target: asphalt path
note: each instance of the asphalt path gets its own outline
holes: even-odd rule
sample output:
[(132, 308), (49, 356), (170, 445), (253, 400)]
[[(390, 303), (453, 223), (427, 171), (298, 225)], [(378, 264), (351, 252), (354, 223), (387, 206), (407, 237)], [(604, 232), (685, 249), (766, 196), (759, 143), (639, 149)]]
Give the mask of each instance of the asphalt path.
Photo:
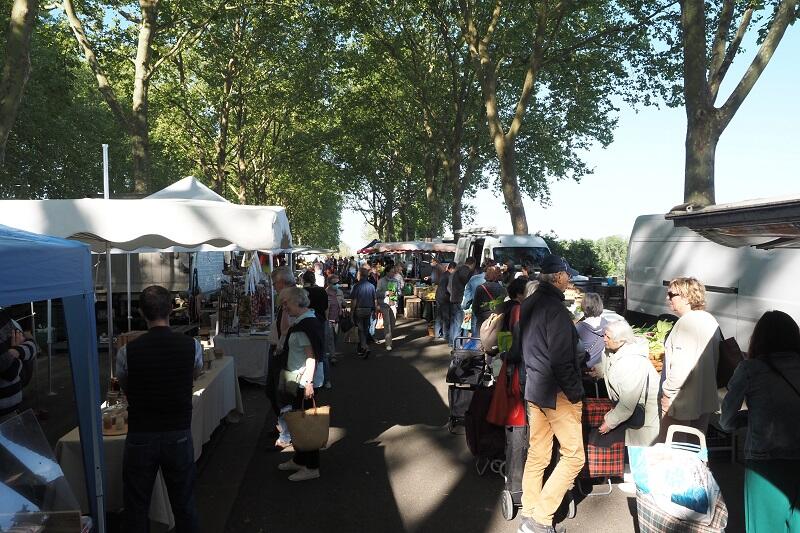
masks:
[[(322, 392), (319, 401), (332, 406), (331, 439), (321, 454), (320, 479), (293, 483), (276, 466), (291, 457), (291, 451), (267, 452), (274, 439), (274, 421), (261, 388), (243, 385), (246, 418), (240, 423), (224, 426), (202, 453), (198, 486), (198, 500), (204, 532), (314, 533), (327, 532), (515, 532), (520, 520), (505, 521), (499, 503), (504, 480), (490, 471), (480, 477), (463, 435), (452, 435), (447, 429), (448, 409), (445, 376), (450, 353), (446, 343), (426, 337), (424, 322), (398, 320), (393, 351), (387, 352), (381, 343), (372, 346), (372, 354), (366, 361), (355, 357), (355, 344), (339, 344), (340, 358), (333, 375), (333, 389)], [(637, 531), (635, 498), (615, 486), (610, 495), (578, 497), (577, 517), (564, 522), (569, 532), (624, 533)], [(714, 469), (732, 514), (728, 532), (741, 532), (741, 467), (724, 461)], [(595, 493), (605, 488), (597, 485)]]

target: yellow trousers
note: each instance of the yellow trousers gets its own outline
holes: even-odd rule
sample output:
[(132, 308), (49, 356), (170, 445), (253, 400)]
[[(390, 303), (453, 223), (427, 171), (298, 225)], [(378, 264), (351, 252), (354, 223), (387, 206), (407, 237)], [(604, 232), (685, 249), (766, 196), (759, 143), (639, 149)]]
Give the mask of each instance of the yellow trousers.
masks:
[[(555, 513), (561, 504), (566, 493), (572, 486), (575, 479), (583, 467), (585, 458), (581, 421), (582, 411), (582, 402), (572, 403), (560, 391), (557, 396), (555, 409), (541, 408), (529, 402), (527, 403), (530, 431), (529, 449), (522, 481), (522, 515), (531, 518), (542, 524), (551, 525)], [(555, 468), (543, 485), (543, 479), (545, 471), (551, 462), (554, 436), (558, 440), (560, 448), (560, 457)]]

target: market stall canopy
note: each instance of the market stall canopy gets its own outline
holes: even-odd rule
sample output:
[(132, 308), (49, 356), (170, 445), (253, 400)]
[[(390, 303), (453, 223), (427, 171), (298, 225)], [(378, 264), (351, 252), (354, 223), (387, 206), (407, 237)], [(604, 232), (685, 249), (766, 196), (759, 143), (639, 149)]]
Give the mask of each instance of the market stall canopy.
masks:
[(756, 199), (733, 203), (714, 205), (703, 208), (698, 208), (685, 204), (673, 208), (666, 216), (677, 227), (686, 227), (714, 242), (731, 247), (753, 246), (760, 249), (785, 248), (800, 248), (800, 197), (779, 197), (767, 199)]
[(440, 252), (447, 253), (456, 251), (456, 244), (454, 243), (419, 241), (405, 241), (401, 242), (378, 243), (371, 247), (360, 250), (359, 253), (389, 253), (412, 252)]
[(31, 233), (0, 225), (0, 286), (0, 305), (4, 306), (35, 301), (62, 298), (69, 345), (69, 353), (85, 470), (86, 484), (92, 515), (99, 532), (105, 532), (103, 464), (99, 377), (94, 310), (94, 297), (89, 247), (84, 244)]
[(222, 196), (218, 194), (191, 175), (176, 182), (161, 190), (146, 197), (146, 199), (185, 199), (213, 201), (231, 203)]
[(319, 248), (307, 248), (301, 250), (303, 251), (293, 252), (299, 255), (328, 255), (334, 253), (335, 251), (331, 249)]
[(378, 243), (381, 242), (377, 239), (373, 239), (372, 241), (357, 251), (358, 255), (359, 254), (371, 253), (368, 251)]
[(0, 224), (9, 224), (31, 232), (82, 241), (90, 244), (93, 251), (102, 252), (108, 242), (114, 251), (129, 252), (157, 249), (168, 250), (177, 248), (186, 250), (209, 249), (278, 250), (292, 247), (291, 233), (285, 209), (281, 207), (241, 205), (218, 201), (170, 199), (145, 199), (137, 200), (74, 199), (70, 200), (0, 200)]

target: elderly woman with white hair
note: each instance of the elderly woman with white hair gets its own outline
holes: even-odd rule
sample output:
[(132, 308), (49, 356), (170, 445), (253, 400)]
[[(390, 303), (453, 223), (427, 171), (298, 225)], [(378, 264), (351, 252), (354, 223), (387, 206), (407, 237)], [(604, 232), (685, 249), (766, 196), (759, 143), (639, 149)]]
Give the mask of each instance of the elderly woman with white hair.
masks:
[(598, 430), (602, 434), (621, 427), (625, 428), (625, 446), (649, 446), (655, 442), (659, 434), (659, 421), (658, 399), (659, 377), (648, 358), (648, 344), (646, 340), (635, 336), (631, 327), (625, 320), (609, 323), (605, 329), (604, 339), (606, 350), (606, 355), (603, 360), (604, 376), (609, 396), (615, 407), (605, 415), (605, 420)]
[[(310, 407), (315, 393), (323, 384), (323, 374), (321, 362), (324, 352), (324, 334), (323, 323), (317, 319), (314, 310), (310, 308), (310, 299), (306, 289), (295, 287), (283, 288), (280, 294), (280, 299), (285, 312), (289, 314), (291, 326), (285, 335), (282, 349), (280, 353), (281, 374), (279, 387), (286, 399), (286, 403), (291, 403), (294, 409), (306, 409)], [(294, 458), (279, 465), (279, 470), (296, 472), (288, 478), (292, 481), (301, 481), (319, 478), (319, 450), (313, 451), (295, 451)]]

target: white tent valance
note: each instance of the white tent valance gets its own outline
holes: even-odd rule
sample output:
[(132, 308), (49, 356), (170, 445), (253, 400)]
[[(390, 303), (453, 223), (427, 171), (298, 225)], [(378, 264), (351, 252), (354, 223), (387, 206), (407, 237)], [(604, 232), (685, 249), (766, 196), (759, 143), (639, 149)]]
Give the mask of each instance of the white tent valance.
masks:
[(209, 200), (155, 199), (120, 200), (115, 199), (73, 199), (69, 200), (12, 200), (0, 201), (0, 224), (7, 224), (30, 232), (77, 240), (90, 244), (94, 252), (106, 251), (106, 242), (116, 251), (128, 252), (158, 249), (162, 250), (215, 249), (278, 250), (292, 247), (291, 232), (284, 208), (271, 206), (249, 206)]

